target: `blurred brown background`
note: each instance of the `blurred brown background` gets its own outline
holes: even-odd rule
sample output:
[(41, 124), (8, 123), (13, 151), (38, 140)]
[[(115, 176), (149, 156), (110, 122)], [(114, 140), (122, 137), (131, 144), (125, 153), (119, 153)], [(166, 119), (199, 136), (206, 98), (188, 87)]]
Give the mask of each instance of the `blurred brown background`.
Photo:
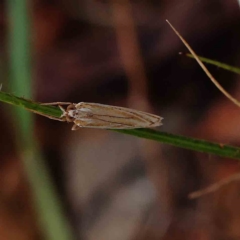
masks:
[[(167, 19), (176, 27), (198, 54), (233, 65), (239, 65), (240, 19), (240, 9), (237, 0), (183, 0), (150, 0), (146, 1), (114, 0), (33, 0), (28, 2), (32, 17), (32, 34), (34, 75), (33, 80), (35, 100), (42, 102), (64, 101), (77, 102), (83, 101), (125, 106), (154, 113), (164, 117), (164, 125), (159, 130), (231, 144), (239, 145), (240, 139), (240, 110), (226, 100), (207, 78), (195, 61), (177, 53), (187, 51), (164, 20)], [(104, 130), (84, 129), (74, 132), (70, 131), (70, 125), (50, 120), (36, 115), (36, 135), (50, 170), (60, 198), (77, 239), (90, 240), (115, 240), (144, 239), (185, 240), (240, 239), (240, 231), (239, 182), (231, 183), (218, 191), (195, 200), (188, 200), (188, 194), (239, 171), (238, 161), (200, 154)], [(37, 224), (31, 191), (16, 149), (15, 136), (9, 121), (8, 106), (1, 104), (0, 133), (0, 239), (32, 240), (45, 239), (44, 234)], [(210, 71), (236, 98), (240, 99), (239, 76), (209, 65)], [(1, 67), (7, 58), (7, 21), (5, 13), (5, 2), (1, 0), (0, 11), (0, 35)], [(3, 79), (3, 88), (9, 84)]]

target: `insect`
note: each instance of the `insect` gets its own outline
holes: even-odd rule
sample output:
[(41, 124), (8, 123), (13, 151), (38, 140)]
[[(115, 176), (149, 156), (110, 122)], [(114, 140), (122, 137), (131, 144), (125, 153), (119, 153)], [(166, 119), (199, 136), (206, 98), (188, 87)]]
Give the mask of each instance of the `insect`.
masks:
[[(156, 127), (162, 125), (161, 121), (163, 118), (159, 116), (152, 114), (127, 108), (107, 105), (95, 103), (88, 103), (82, 102), (75, 104), (76, 103), (58, 102), (53, 103), (45, 103), (42, 105), (58, 105), (61, 110), (62, 110), (62, 114), (60, 118), (52, 118), (60, 121), (73, 122), (74, 124), (71, 130), (76, 130), (82, 127), (89, 128), (114, 129), (128, 129), (141, 128)], [(65, 110), (64, 105), (68, 105)]]

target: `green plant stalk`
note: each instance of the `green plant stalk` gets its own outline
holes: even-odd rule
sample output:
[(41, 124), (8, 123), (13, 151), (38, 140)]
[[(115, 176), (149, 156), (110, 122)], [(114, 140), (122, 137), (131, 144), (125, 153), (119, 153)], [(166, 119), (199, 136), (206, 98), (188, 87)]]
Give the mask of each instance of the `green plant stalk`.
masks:
[[(12, 0), (7, 1), (9, 29), (9, 34), (8, 38), (9, 42), (10, 67), (10, 71), (9, 73), (10, 77), (9, 81), (10, 83), (10, 87), (14, 92), (18, 92), (19, 95), (23, 95), (28, 98), (32, 98), (31, 89), (30, 55), (29, 35), (29, 22), (26, 4), (27, 4), (27, 0), (18, 1)], [(25, 137), (27, 132), (31, 134), (33, 127), (33, 123), (29, 113), (24, 112), (21, 108), (15, 108), (12, 112), (18, 120), (18, 124), (20, 127), (14, 129), (19, 133), (16, 135), (21, 136), (21, 144), (27, 146), (31, 141), (31, 136)]]
[[(207, 63), (218, 67), (234, 73), (240, 74), (240, 68), (231, 66), (231, 65), (226, 64), (218, 61), (203, 57), (198, 56), (201, 61)], [(187, 53), (186, 56), (191, 58), (195, 59), (192, 55)]]
[[(192, 150), (209, 154), (212, 154), (220, 156), (225, 157), (236, 159), (240, 159), (240, 148), (232, 146), (216, 143), (211, 142), (203, 140), (186, 137), (158, 131), (150, 129), (130, 129), (126, 130), (112, 130), (114, 131), (138, 137), (152, 140), (172, 145), (174, 146)], [(59, 107), (55, 106), (50, 106), (42, 105), (39, 103), (35, 102), (12, 95), (4, 92), (0, 92), (0, 101), (22, 107), (30, 111), (34, 111), (36, 113), (42, 114), (46, 115), (50, 117), (60, 118), (62, 112)]]
[(59, 107), (51, 106), (41, 105), (41, 103), (34, 102), (30, 100), (20, 97), (15, 96), (15, 95), (0, 91), (0, 101), (16, 106), (22, 107), (31, 111), (40, 114), (49, 115), (49, 116), (58, 118), (61, 116), (62, 112)]
[(211, 142), (199, 139), (191, 138), (179, 135), (176, 135), (164, 132), (160, 132), (155, 130), (149, 129), (135, 129), (131, 130), (114, 130), (116, 131), (127, 134), (132, 135), (139, 137), (153, 140), (168, 144), (179, 147), (187, 149), (205, 153), (236, 159), (240, 159), (240, 148), (228, 145)]
[[(18, 107), (16, 108), (11, 108), (14, 118), (14, 126), (17, 133), (17, 142), (26, 173), (30, 183), (32, 190), (36, 208), (42, 229), (46, 239), (53, 240), (72, 240), (73, 238), (71, 230), (68, 222), (65, 218), (62, 209), (61, 204), (58, 198), (49, 173), (47, 168), (37, 147), (36, 140), (33, 133), (34, 129), (32, 117), (30, 112), (26, 111)], [(7, 9), (9, 25), (9, 33), (10, 73), (10, 86), (13, 92), (18, 92), (19, 95), (24, 96), (28, 98), (32, 98), (31, 87), (31, 59), (30, 55), (31, 47), (29, 39), (30, 33), (30, 28), (29, 24), (31, 23), (28, 12), (31, 1), (23, 0), (7, 0)], [(17, 98), (10, 95), (2, 93), (1, 96), (4, 98), (5, 102), (11, 103), (16, 106), (25, 106), (29, 105), (33, 111), (35, 105), (37, 111), (41, 112), (41, 106), (36, 104), (31, 104), (31, 101), (24, 100), (23, 98)], [(51, 114), (55, 113), (53, 108), (51, 109)], [(48, 111), (42, 107), (44, 112), (48, 113)]]

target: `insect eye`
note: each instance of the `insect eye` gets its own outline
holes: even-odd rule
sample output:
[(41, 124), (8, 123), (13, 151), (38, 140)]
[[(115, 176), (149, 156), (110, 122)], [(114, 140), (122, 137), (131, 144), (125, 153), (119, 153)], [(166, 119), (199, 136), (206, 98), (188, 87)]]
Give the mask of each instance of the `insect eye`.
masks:
[(71, 104), (67, 107), (67, 111), (74, 110), (76, 109), (74, 105), (72, 104)]

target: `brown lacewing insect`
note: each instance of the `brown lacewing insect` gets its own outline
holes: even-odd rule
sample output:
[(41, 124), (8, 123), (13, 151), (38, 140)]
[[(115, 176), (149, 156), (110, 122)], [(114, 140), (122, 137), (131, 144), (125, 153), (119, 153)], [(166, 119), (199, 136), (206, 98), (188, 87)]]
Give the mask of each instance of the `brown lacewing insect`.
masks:
[[(87, 103), (83, 102), (77, 103), (56, 102), (54, 103), (45, 103), (42, 105), (58, 105), (63, 112), (60, 118), (47, 117), (57, 120), (62, 121), (73, 122), (74, 124), (71, 130), (76, 130), (82, 127), (87, 128), (115, 129), (124, 129), (145, 128), (156, 127), (162, 125), (161, 121), (163, 118), (159, 116), (152, 114), (127, 108), (107, 105), (95, 103)], [(62, 105), (68, 105), (65, 110)]]

